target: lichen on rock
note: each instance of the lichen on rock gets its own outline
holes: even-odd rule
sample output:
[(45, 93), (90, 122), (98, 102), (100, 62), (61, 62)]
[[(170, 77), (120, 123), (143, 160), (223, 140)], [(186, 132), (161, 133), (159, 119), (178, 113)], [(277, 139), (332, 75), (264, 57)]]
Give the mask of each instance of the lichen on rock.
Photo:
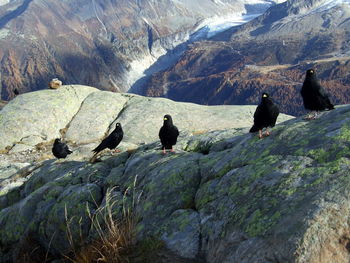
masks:
[[(124, 144), (120, 146), (123, 151), (117, 154), (103, 153), (99, 162), (93, 164), (86, 161), (94, 144), (74, 144), (75, 156), (58, 161), (52, 159), (37, 161), (38, 151), (26, 152), (27, 157), (11, 152), (2, 154), (4, 162), (0, 164), (5, 177), (0, 182), (1, 189), (0, 204), (0, 262), (10, 262), (16, 255), (17, 247), (29, 236), (54, 258), (70, 250), (66, 234), (71, 226), (74, 242), (81, 244), (81, 232), (85, 243), (96, 235), (90, 228), (91, 223), (87, 210), (92, 213), (105, 205), (106, 193), (112, 189), (118, 206), (114, 212), (117, 217), (124, 202), (135, 202), (137, 241), (142, 244), (148, 240), (164, 244), (163, 252), (188, 262), (204, 261), (213, 263), (230, 262), (348, 262), (350, 197), (349, 193), (350, 143), (350, 105), (341, 106), (330, 112), (324, 112), (317, 120), (307, 121), (300, 118), (282, 117), (288, 120), (275, 125), (270, 136), (261, 140), (247, 132), (252, 120), (245, 126), (232, 127), (229, 115), (216, 115), (228, 126), (215, 129), (215, 123), (204, 130), (200, 118), (191, 118), (192, 124), (182, 124), (187, 117), (181, 116), (181, 112), (191, 110), (200, 112), (201, 106), (171, 102), (164, 99), (154, 100), (132, 95), (127, 96), (114, 94), (110, 100), (122, 102), (115, 106), (122, 111), (118, 114), (106, 113), (100, 129), (91, 137), (96, 143), (116, 120), (123, 120), (128, 134)], [(176, 147), (176, 153), (161, 154), (157, 134), (164, 111), (171, 106), (179, 126), (184, 128)], [(92, 98), (102, 100), (106, 93), (90, 92), (86, 99), (65, 134), (70, 136), (69, 129), (85, 126), (83, 119), (92, 117), (83, 111), (91, 112)], [(14, 161), (16, 156), (21, 157), (19, 162), (6, 168), (5, 164)], [(150, 123), (141, 133), (143, 119)], [(205, 106), (203, 116), (208, 116), (211, 108)], [(147, 114), (139, 112), (147, 106)], [(126, 145), (134, 145), (133, 149), (125, 149)], [(243, 106), (242, 114), (247, 114)], [(19, 163), (26, 162), (23, 168)], [(238, 110), (228, 107), (232, 111)]]

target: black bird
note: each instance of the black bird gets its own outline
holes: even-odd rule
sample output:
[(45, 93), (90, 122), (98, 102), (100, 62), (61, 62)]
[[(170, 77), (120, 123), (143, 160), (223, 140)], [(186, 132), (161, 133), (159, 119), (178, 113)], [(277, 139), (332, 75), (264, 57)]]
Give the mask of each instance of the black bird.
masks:
[(13, 91), (15, 96), (19, 95), (20, 94), (17, 88), (15, 88), (14, 91)]
[(95, 157), (98, 153), (107, 148), (112, 149), (116, 148), (122, 140), (123, 138), (123, 132), (122, 127), (120, 123), (116, 123), (116, 126), (114, 130), (109, 136), (102, 140), (102, 142), (93, 150), (92, 151), (96, 154), (94, 155)]
[(166, 149), (170, 149), (172, 153), (173, 151), (174, 153), (173, 146), (174, 145), (175, 145), (177, 141), (177, 137), (179, 136), (179, 132), (177, 128), (173, 123), (172, 118), (170, 115), (165, 115), (163, 121), (164, 119), (163, 125), (160, 129), (159, 133), (159, 137), (162, 145), (163, 154), (166, 154)]
[(268, 131), (268, 127), (274, 127), (278, 116), (279, 115), (279, 111), (278, 107), (274, 104), (267, 93), (263, 93), (261, 102), (256, 109), (255, 113), (254, 114), (254, 124), (250, 130), (249, 132), (258, 132), (259, 130), (259, 138), (262, 138), (263, 136), (262, 132), (263, 128), (266, 128), (265, 135), (268, 136), (271, 134)]
[[(330, 101), (328, 95), (325, 90), (320, 84), (317, 78), (316, 73), (314, 69), (307, 70), (305, 79), (302, 87), (300, 91), (303, 99), (305, 109), (312, 111), (305, 119), (315, 119), (319, 111), (325, 110), (326, 109), (330, 110), (334, 109), (334, 105)], [(310, 116), (314, 110), (316, 112), (311, 116)]]
[(66, 158), (67, 156), (68, 155), (72, 153), (72, 152), (65, 143), (61, 142), (61, 139), (57, 138), (58, 139), (55, 139), (52, 149), (52, 152), (55, 157), (60, 159), (61, 158)]

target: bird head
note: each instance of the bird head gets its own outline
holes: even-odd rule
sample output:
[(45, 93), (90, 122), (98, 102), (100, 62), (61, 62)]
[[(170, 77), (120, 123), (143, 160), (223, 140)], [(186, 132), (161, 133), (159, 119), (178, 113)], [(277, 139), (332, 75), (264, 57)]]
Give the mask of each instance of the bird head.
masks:
[(163, 121), (164, 119), (164, 124), (172, 124), (172, 117), (171, 116), (167, 114), (167, 115), (164, 116)]
[(315, 76), (315, 70), (313, 69), (308, 69), (306, 72), (306, 76), (309, 77)]
[(269, 94), (268, 94), (264, 92), (262, 95), (263, 100), (265, 98), (269, 98)]
[(116, 123), (116, 125), (115, 129), (121, 129), (122, 128), (121, 123), (117, 122), (119, 123)]
[(270, 103), (271, 101), (270, 97), (268, 93), (264, 92), (263, 94), (262, 92), (261, 103), (266, 104), (266, 103)]
[(61, 142), (61, 139), (60, 138), (56, 138), (54, 142), (56, 144)]

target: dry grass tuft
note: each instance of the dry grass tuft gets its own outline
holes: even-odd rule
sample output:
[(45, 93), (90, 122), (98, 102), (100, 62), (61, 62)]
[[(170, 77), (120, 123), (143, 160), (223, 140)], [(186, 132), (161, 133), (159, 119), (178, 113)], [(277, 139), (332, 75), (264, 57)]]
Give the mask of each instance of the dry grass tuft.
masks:
[(43, 153), (43, 154), (39, 156), (36, 160), (38, 162), (40, 162), (52, 159), (54, 158), (53, 154), (49, 153)]
[(129, 156), (130, 155), (134, 153), (139, 149), (137, 148), (129, 148), (125, 151), (128, 152)]
[(66, 127), (59, 130), (59, 131), (61, 135), (62, 138), (64, 138), (66, 133), (68, 129), (68, 127)]
[(0, 154), (8, 154), (9, 152), (12, 148), (12, 146), (6, 146), (5, 149), (0, 150)]
[[(136, 201), (134, 198), (135, 193), (134, 192), (131, 206), (126, 204), (125, 200), (128, 190), (124, 193), (122, 215), (118, 217), (115, 216), (115, 211), (118, 211), (118, 200), (113, 200), (112, 189), (106, 193), (106, 205), (99, 208), (93, 215), (88, 209), (89, 216), (91, 221), (92, 228), (97, 234), (97, 238), (89, 244), (78, 251), (75, 248), (70, 227), (67, 227), (67, 234), (72, 250), (72, 257), (66, 256), (64, 257), (73, 263), (91, 263), (95, 262), (118, 263), (123, 263), (130, 262), (130, 256), (132, 253), (132, 249), (136, 241), (136, 231), (137, 217), (134, 211)], [(134, 183), (135, 186), (136, 179)]]
[(192, 135), (199, 135), (204, 134), (208, 132), (208, 130), (200, 130), (192, 132)]
[(46, 151), (51, 150), (51, 148), (54, 142), (54, 139), (53, 139), (49, 141), (44, 141), (39, 143), (35, 145), (36, 150), (39, 151)]

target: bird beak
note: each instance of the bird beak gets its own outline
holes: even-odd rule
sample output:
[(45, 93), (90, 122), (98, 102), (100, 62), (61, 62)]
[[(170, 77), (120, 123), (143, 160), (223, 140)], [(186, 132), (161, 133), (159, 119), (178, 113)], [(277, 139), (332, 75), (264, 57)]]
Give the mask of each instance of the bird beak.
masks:
[(169, 120), (166, 118), (164, 118), (164, 120)]
[(265, 98), (268, 96), (265, 94), (262, 96)]

